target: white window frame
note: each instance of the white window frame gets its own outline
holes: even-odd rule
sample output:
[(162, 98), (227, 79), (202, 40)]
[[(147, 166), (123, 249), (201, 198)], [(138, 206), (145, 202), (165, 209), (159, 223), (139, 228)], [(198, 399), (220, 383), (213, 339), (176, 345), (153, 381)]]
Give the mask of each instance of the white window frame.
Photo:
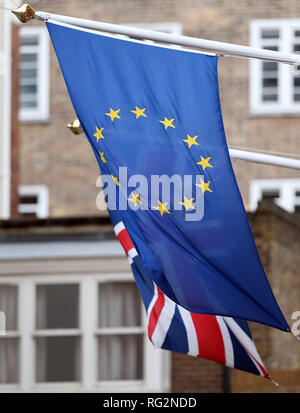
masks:
[(42, 219), (48, 218), (49, 214), (49, 188), (45, 185), (22, 185), (18, 187), (18, 192), (19, 196), (37, 196), (37, 203), (33, 204), (24, 204), (20, 203), (18, 206), (18, 212), (21, 214), (35, 214), (37, 218)]
[[(110, 392), (160, 392), (168, 390), (169, 360), (169, 355), (161, 350), (154, 349), (147, 336), (146, 319), (145, 312), (141, 305), (144, 334), (144, 380), (104, 381), (98, 382), (97, 377), (97, 345), (96, 338), (97, 327), (98, 283), (107, 282), (133, 281), (131, 273), (114, 273), (105, 275), (85, 274), (68, 275), (64, 274), (56, 275), (16, 276), (0, 277), (0, 284), (10, 283), (19, 287), (18, 318), (18, 326), (20, 338), (19, 370), (20, 382), (16, 384), (8, 384), (0, 385), (0, 393), (5, 392)], [(65, 382), (53, 383), (36, 383), (35, 378), (36, 367), (35, 360), (35, 337), (40, 336), (44, 333), (35, 329), (36, 301), (36, 286), (43, 284), (58, 284), (79, 283), (79, 328), (71, 332), (81, 336), (81, 381), (69, 383)], [(59, 330), (54, 334), (66, 335), (67, 330)]]
[[(20, 367), (21, 361), (20, 357), (21, 337), (21, 330), (20, 321), (21, 315), (20, 304), (21, 296), (20, 291), (20, 287), (18, 281), (7, 278), (8, 279), (2, 281), (0, 277), (0, 285), (3, 284), (17, 287), (17, 306), (18, 310), (17, 319), (17, 329), (12, 331), (5, 331), (3, 334), (3, 331), (0, 335), (0, 339), (2, 340), (11, 339), (18, 339), (19, 343), (19, 358), (18, 356), (19, 362), (18, 370), (19, 376), (19, 381), (21, 378), (21, 371)], [(7, 388), (8, 392), (15, 389), (15, 384), (11, 383), (8, 384), (0, 384), (0, 394), (1, 392), (1, 387)]]
[[(249, 97), (250, 115), (256, 116), (273, 115), (295, 115), (300, 113), (300, 103), (293, 100), (294, 91), (293, 78), (293, 66), (285, 64), (278, 64), (278, 100), (273, 102), (262, 102), (262, 65), (263, 61), (258, 59), (250, 59), (250, 70)], [(293, 47), (295, 39), (293, 33), (295, 29), (300, 30), (300, 19), (268, 19), (266, 20), (254, 20), (250, 22), (250, 45), (253, 47), (261, 48), (262, 44), (267, 45), (272, 45), (277, 44), (280, 52), (293, 53)], [(261, 39), (260, 34), (263, 29), (278, 29), (280, 33), (279, 39)]]
[(300, 205), (300, 196), (296, 196), (296, 191), (300, 191), (300, 179), (267, 179), (263, 180), (254, 180), (250, 182), (250, 211), (253, 212), (257, 209), (259, 201), (262, 199), (263, 193), (264, 191), (273, 190), (277, 190), (279, 193), (279, 197), (274, 200), (276, 204), (287, 211), (291, 213), (295, 213), (295, 207)]
[[(37, 108), (20, 108), (19, 115), (20, 122), (49, 122), (49, 36), (46, 27), (29, 27), (20, 27), (20, 37), (29, 36), (27, 37), (38, 36), (39, 38), (39, 50), (37, 54), (38, 57), (37, 62)], [(30, 53), (30, 46), (20, 46), (20, 52), (21, 54), (23, 49)], [(36, 46), (32, 46), (32, 50), (36, 53)]]

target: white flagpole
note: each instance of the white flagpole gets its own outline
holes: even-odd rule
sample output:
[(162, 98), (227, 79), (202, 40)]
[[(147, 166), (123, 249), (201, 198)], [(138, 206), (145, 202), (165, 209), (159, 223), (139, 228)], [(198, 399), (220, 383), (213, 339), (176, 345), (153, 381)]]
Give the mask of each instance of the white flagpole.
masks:
[(35, 11), (27, 4), (25, 4), (18, 9), (11, 11), (23, 22), (33, 19), (45, 21), (59, 22), (83, 28), (104, 32), (127, 36), (136, 39), (145, 40), (149, 40), (196, 49), (206, 52), (213, 53), (218, 55), (239, 57), (248, 58), (253, 58), (296, 65), (300, 65), (300, 55), (256, 48), (221, 42), (202, 39), (185, 36), (159, 32), (133, 27), (106, 23), (60, 15), (39, 11)]
[(231, 149), (229, 148), (230, 157), (233, 159), (237, 159), (257, 163), (266, 164), (283, 167), (295, 169), (300, 169), (300, 160), (283, 157), (264, 154), (262, 153), (253, 152), (241, 150)]
[(198, 49), (204, 52), (213, 53), (219, 55), (236, 57), (253, 58), (296, 65), (300, 65), (300, 57), (299, 55), (274, 51), (227, 43), (196, 38), (185, 36), (159, 32), (144, 29), (101, 22), (59, 15), (39, 11), (35, 12), (35, 19), (46, 21), (55, 21), (73, 25), (84, 28), (126, 36), (141, 40), (150, 40), (175, 45)]

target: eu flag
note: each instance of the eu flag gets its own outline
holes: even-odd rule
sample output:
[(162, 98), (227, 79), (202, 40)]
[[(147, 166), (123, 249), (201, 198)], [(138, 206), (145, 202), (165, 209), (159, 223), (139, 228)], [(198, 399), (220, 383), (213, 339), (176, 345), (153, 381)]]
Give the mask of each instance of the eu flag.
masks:
[[(232, 167), (225, 138), (218, 88), (217, 57), (160, 45), (144, 44), (138, 41), (113, 37), (55, 23), (46, 23), (77, 115), (95, 154), (103, 176), (109, 177), (108, 205), (111, 210), (116, 209), (145, 268), (158, 288), (175, 303), (191, 312), (241, 318), (266, 324), (282, 330), (289, 329), (272, 292), (257, 252)], [(169, 177), (170, 186), (164, 184)]]

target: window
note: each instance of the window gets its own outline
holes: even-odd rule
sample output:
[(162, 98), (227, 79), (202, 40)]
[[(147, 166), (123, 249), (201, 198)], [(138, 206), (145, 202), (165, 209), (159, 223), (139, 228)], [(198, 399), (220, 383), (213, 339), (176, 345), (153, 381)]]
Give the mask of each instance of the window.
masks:
[(276, 204), (289, 212), (293, 213), (299, 210), (300, 204), (300, 179), (268, 179), (266, 180), (253, 180), (250, 184), (250, 210), (254, 212), (257, 208), (259, 201), (266, 198), (273, 199)]
[(79, 284), (37, 284), (36, 289), (36, 329), (34, 335), (36, 343), (36, 383), (55, 382), (79, 382), (81, 378), (80, 359), (80, 352), (81, 336), (79, 328)]
[[(252, 59), (250, 63), (250, 112), (254, 115), (273, 115), (300, 113), (300, 76), (293, 73), (293, 68), (289, 65)], [(294, 20), (255, 20), (251, 22), (250, 29), (250, 42), (251, 46), (276, 51), (291, 53), (295, 53), (300, 52), (300, 20)]]
[(5, 336), (0, 336), (0, 393), (11, 389), (18, 391), (83, 391), (155, 391), (162, 390), (163, 356), (160, 351), (154, 349), (147, 338), (145, 312), (136, 286), (129, 273), (98, 276), (91, 275), (75, 276), (67, 275), (13, 277), (0, 277), (0, 310), (6, 314), (7, 331)]
[(19, 321), (18, 318), (18, 286), (6, 283), (8, 284), (0, 284), (0, 311), (5, 314), (6, 322), (6, 330), (5, 334), (0, 336), (0, 385), (18, 383), (19, 379), (19, 341), (20, 343), (18, 328)]
[(96, 331), (98, 351), (98, 380), (141, 380), (143, 377), (143, 351), (144, 329), (142, 323), (141, 302), (137, 288), (134, 283), (130, 282), (99, 283), (98, 296), (98, 330)]
[(49, 192), (47, 186), (43, 185), (23, 185), (18, 188), (20, 202), (18, 206), (18, 211), (20, 215), (25, 216), (32, 216), (41, 219), (49, 217)]
[(47, 30), (43, 27), (22, 27), (20, 30), (20, 75), (19, 79), (20, 93), (20, 111), (19, 116), (21, 121), (39, 122), (47, 121), (49, 117), (49, 43)]

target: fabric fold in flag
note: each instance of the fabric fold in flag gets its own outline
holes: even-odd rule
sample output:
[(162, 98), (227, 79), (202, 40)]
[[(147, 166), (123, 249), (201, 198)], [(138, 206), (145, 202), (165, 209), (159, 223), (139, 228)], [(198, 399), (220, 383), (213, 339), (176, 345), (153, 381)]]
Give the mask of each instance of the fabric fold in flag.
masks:
[[(154, 315), (148, 315), (152, 342), (164, 348), (170, 342), (168, 334), (163, 338), (158, 328), (160, 319), (164, 320), (164, 331), (172, 331), (176, 323), (203, 324), (208, 332), (212, 323), (224, 342), (229, 337), (233, 346), (247, 352), (253, 364), (262, 364), (246, 345), (250, 340), (241, 341), (239, 332), (246, 330), (239, 323), (233, 324), (228, 319), (252, 320), (283, 330), (290, 329), (275, 299), (258, 255), (231, 164), (225, 137), (219, 96), (217, 66), (218, 58), (190, 51), (174, 49), (161, 45), (144, 44), (134, 40), (117, 38), (65, 25), (47, 22), (48, 28), (67, 86), (74, 108), (99, 164), (102, 176), (111, 178), (106, 182), (109, 193), (108, 206), (111, 211), (116, 210), (131, 239), (132, 247), (127, 253), (132, 261), (139, 260), (151, 279), (149, 286), (153, 298), (157, 293)], [(155, 179), (170, 178), (171, 182), (168, 188), (161, 184), (154, 188)], [(200, 342), (197, 328), (193, 338), (187, 335), (186, 342)], [(231, 354), (217, 350), (221, 361)], [(155, 329), (152, 321), (155, 314), (158, 318)], [(191, 346), (191, 353), (195, 353), (195, 347)]]

